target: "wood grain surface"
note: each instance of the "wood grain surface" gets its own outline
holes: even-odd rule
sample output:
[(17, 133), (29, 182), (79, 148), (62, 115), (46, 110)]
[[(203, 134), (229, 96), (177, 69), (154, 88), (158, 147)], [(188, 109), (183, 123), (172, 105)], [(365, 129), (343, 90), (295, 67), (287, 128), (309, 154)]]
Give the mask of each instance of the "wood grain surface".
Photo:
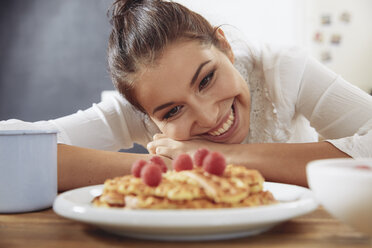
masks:
[(311, 247), (325, 247), (329, 248), (336, 247), (365, 247), (372, 248), (372, 239), (368, 236), (358, 232), (330, 216), (324, 209), (320, 207), (312, 213), (290, 220), (275, 227), (269, 231), (259, 235), (250, 237), (220, 241), (196, 242), (171, 242), (149, 241), (140, 240), (118, 236), (105, 232), (96, 227), (67, 219), (61, 217), (54, 213), (52, 209), (37, 212), (17, 214), (0, 214), (0, 248), (27, 247), (36, 247), (40, 248), (45, 247), (51, 248), (58, 247), (68, 248), (117, 247), (153, 248), (160, 247), (162, 248), (173, 247), (181, 248), (186, 247), (219, 247), (240, 248), (247, 247), (251, 248), (258, 247), (298, 247), (302, 248)]

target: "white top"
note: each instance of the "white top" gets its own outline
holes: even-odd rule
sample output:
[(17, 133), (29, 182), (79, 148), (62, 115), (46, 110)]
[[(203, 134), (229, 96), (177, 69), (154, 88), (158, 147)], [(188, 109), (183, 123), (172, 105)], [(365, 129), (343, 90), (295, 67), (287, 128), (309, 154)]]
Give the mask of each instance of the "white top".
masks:
[[(328, 141), (344, 152), (355, 158), (362, 157), (372, 157), (372, 97), (363, 91), (347, 82), (342, 78), (315, 60), (309, 57), (305, 51), (297, 48), (283, 48), (279, 49), (265, 45), (254, 51), (255, 65), (250, 60), (252, 54), (246, 51), (236, 52), (235, 66), (249, 85), (251, 94), (252, 108), (250, 116), (250, 132), (243, 143), (294, 142), (313, 142), (318, 140), (317, 132)], [(58, 142), (78, 146), (106, 150), (116, 151), (120, 149), (132, 147), (134, 142), (145, 146), (159, 130), (149, 118), (136, 110), (125, 100), (119, 96), (114, 96), (109, 99), (99, 103), (86, 110), (58, 119), (31, 123), (16, 120), (0, 121), (0, 129), (59, 129)]]

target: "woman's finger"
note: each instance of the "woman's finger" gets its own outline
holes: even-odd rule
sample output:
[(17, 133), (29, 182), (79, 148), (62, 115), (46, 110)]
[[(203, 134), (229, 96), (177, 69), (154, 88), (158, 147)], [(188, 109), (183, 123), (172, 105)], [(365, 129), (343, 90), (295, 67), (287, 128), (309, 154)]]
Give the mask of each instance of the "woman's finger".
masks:
[(149, 142), (146, 147), (149, 153), (151, 154), (155, 154), (156, 152), (156, 147), (154, 143), (153, 142)]
[(153, 138), (154, 142), (156, 140), (162, 139), (167, 137), (165, 135), (161, 133), (158, 133), (154, 135)]
[(155, 152), (156, 150), (156, 155), (158, 155), (166, 157), (170, 159), (173, 159), (173, 155), (172, 154), (171, 149), (170, 149), (167, 147), (162, 146), (158, 146), (157, 148), (156, 146)]

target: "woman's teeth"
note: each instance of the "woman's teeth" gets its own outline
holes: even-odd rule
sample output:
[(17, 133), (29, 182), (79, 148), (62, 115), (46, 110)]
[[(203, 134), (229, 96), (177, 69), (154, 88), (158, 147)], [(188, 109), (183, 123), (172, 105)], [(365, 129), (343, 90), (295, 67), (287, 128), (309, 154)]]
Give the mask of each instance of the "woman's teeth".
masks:
[(234, 121), (234, 111), (231, 110), (229, 117), (225, 123), (224, 123), (222, 127), (215, 131), (207, 133), (210, 135), (214, 136), (218, 136), (228, 131), (232, 125)]

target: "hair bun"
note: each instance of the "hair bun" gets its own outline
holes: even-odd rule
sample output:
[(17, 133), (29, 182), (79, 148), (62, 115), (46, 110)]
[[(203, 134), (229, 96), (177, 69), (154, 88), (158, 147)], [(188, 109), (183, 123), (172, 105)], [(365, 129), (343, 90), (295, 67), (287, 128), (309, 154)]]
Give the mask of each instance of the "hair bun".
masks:
[(146, 0), (116, 0), (112, 5), (112, 16), (116, 16), (119, 12), (121, 15), (126, 13), (129, 10), (144, 4), (144, 2), (150, 2)]

